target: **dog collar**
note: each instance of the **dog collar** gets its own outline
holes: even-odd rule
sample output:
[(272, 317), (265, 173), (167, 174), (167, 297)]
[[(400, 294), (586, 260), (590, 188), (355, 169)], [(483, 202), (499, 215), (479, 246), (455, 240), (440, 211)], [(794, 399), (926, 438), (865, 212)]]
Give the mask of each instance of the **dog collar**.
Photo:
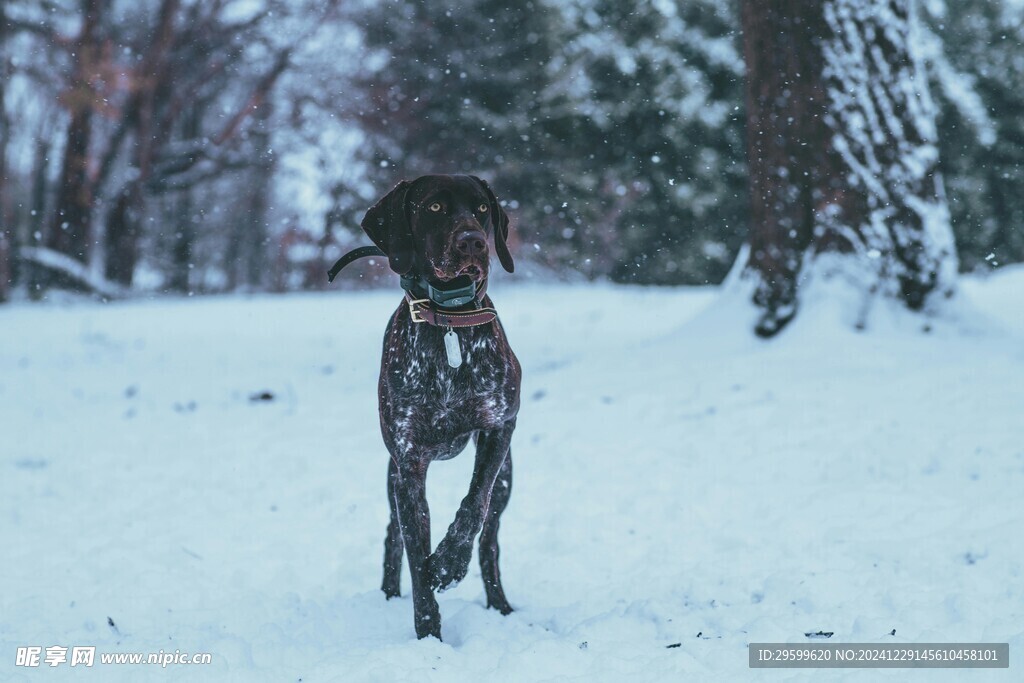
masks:
[[(444, 309), (456, 309), (467, 305), (482, 298), (482, 294), (478, 292), (478, 285), (466, 275), (460, 276), (440, 286), (436, 286), (421, 276), (415, 275), (401, 275), (401, 288), (414, 298), (428, 300), (437, 306)], [(483, 291), (486, 287), (484, 280), (479, 288)]]
[[(435, 286), (420, 276), (402, 275), (401, 283), (413, 322), (448, 328), (463, 328), (487, 324), (495, 320), (497, 315), (493, 308), (482, 306), (482, 301), (486, 293), (487, 278), (477, 283), (464, 276), (455, 279), (446, 287)], [(342, 256), (328, 272), (328, 278), (331, 282), (345, 266), (358, 259), (370, 256), (387, 256), (384, 252), (375, 246), (359, 247)], [(473, 306), (465, 310), (457, 309)]]
[(418, 276), (402, 276), (401, 281), (413, 323), (425, 323), (432, 326), (455, 328), (471, 327), (487, 324), (495, 320), (497, 315), (493, 308), (482, 306), (481, 302), (486, 293), (487, 279), (475, 283), (467, 278), (465, 282), (452, 281), (455, 286), (444, 289), (436, 287)]
[(405, 290), (416, 299), (426, 299), (443, 308), (460, 308), (477, 299), (476, 290), (476, 284), (466, 275), (461, 275), (453, 281), (436, 285), (418, 275), (401, 275), (401, 289)]
[(464, 311), (447, 310), (439, 309), (428, 299), (414, 299), (407, 291), (406, 298), (413, 323), (425, 323), (432, 326), (451, 328), (459, 328), (472, 327), (487, 324), (494, 321), (497, 317), (497, 313), (493, 308), (480, 306), (477, 308)]

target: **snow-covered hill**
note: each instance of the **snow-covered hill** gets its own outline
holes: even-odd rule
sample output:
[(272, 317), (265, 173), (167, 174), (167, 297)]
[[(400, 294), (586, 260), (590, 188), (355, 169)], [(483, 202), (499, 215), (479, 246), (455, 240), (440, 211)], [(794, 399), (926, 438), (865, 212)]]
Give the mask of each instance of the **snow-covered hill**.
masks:
[[(906, 671), (749, 671), (747, 642), (806, 642), (805, 632), (834, 631), (831, 642), (1009, 641), (1018, 660), (1024, 646), (1024, 269), (1010, 269), (985, 280), (967, 280), (955, 311), (921, 332), (922, 320), (877, 304), (866, 333), (851, 329), (853, 306), (836, 287), (819, 286), (792, 328), (767, 344), (748, 334), (753, 314), (736, 294), (704, 289), (492, 285), (496, 303), (524, 370), (524, 402), (513, 444), (515, 488), (501, 527), (503, 577), (514, 615), (486, 611), (476, 562), (464, 583), (439, 597), (445, 642), (415, 640), (405, 571), (405, 598), (386, 602), (379, 590), (384, 531), (386, 455), (378, 433), (375, 391), (382, 330), (399, 297), (395, 292), (0, 307), (0, 680), (455, 681), (821, 679), (904, 679)], [(86, 673), (63, 664), (47, 672), (14, 666), (17, 646), (95, 645), (98, 652), (210, 652), (208, 666), (96, 665)], [(469, 481), (471, 456), (433, 465), (428, 483), (435, 540), (442, 536)], [(1008, 671), (972, 672), (971, 679), (1015, 680), (1020, 662)], [(931, 671), (927, 680), (958, 680), (964, 673)]]

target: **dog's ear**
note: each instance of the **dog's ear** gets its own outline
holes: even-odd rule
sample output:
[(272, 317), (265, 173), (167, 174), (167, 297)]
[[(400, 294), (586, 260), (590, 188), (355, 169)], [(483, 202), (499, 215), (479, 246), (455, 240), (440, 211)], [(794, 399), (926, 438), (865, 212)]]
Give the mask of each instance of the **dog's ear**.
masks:
[(412, 183), (402, 180), (392, 190), (367, 211), (361, 223), (361, 228), (380, 249), (388, 256), (390, 269), (401, 275), (407, 274), (413, 265), (414, 250), (406, 203), (407, 192)]
[(486, 181), (476, 176), (471, 176), (484, 188), (489, 200), (489, 210), (495, 233), (494, 237), (496, 250), (500, 263), (505, 270), (510, 273), (514, 272), (514, 263), (507, 246), (507, 242), (509, 231), (509, 218)]

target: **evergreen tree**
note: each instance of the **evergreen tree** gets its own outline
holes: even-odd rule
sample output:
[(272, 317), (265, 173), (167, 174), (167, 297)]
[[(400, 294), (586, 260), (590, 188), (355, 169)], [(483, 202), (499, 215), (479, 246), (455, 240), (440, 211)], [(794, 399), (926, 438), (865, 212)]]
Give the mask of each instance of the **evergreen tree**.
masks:
[(522, 178), (546, 161), (541, 148), (544, 139), (534, 131), (539, 115), (538, 95), (544, 85), (543, 72), (552, 50), (547, 30), (548, 8), (532, 0), (518, 4), (492, 0), (392, 0), (369, 7), (362, 19), (367, 55), (360, 78), (358, 120), (368, 137), (371, 166), (380, 170), (371, 179), (378, 190), (400, 179), (431, 173), (469, 173), (503, 177), (497, 187), (503, 199), (515, 198)]
[(537, 1), (514, 5), (490, 0), (448, 0), (436, 3), (388, 2), (370, 9), (364, 20), (369, 76), (360, 82), (360, 124), (370, 137), (375, 186), (429, 172), (470, 172), (489, 175), (516, 220), (518, 234), (533, 259), (588, 275), (643, 282), (703, 281), (722, 277), (741, 239), (746, 206), (736, 199), (743, 187), (741, 132), (737, 106), (742, 61), (734, 48), (730, 12), (713, 3), (578, 1), (553, 6)]
[(933, 8), (932, 25), (941, 38), (930, 40), (929, 64), (941, 109), (939, 146), (943, 172), (948, 184), (954, 231), (963, 269), (1024, 261), (1024, 196), (1019, 189), (1024, 186), (1024, 58), (1024, 6), (999, 0), (968, 0), (949, 12), (942, 3), (928, 3)]
[(717, 280), (723, 276), (745, 230), (746, 203), (737, 200), (743, 193), (742, 123), (738, 106), (743, 63), (734, 46), (733, 12), (721, 3), (624, 0), (580, 0), (563, 4), (564, 47), (550, 69), (553, 79), (547, 104), (552, 134), (577, 153), (569, 158), (573, 184), (570, 204), (581, 216), (580, 225), (567, 228), (571, 248), (602, 260), (591, 269), (621, 281), (672, 283)]

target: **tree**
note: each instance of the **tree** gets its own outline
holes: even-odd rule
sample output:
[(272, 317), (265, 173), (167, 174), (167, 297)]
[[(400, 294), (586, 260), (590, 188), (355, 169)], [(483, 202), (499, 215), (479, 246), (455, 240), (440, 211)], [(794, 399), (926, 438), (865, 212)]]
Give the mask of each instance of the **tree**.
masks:
[(553, 10), (539, 0), (511, 3), (501, 0), (444, 0), (428, 3), (413, 0), (381, 2), (367, 9), (358, 22), (364, 26), (365, 57), (363, 74), (356, 79), (358, 97), (355, 115), (367, 139), (365, 158), (369, 158), (370, 180), (378, 189), (393, 184), (396, 179), (430, 173), (472, 173), (489, 177), (513, 214), (527, 208), (526, 196), (547, 198), (532, 214), (524, 214), (518, 224), (529, 226), (546, 205), (550, 214), (557, 189), (560, 157), (553, 156), (543, 123), (541, 96), (548, 81), (544, 70), (555, 48), (550, 27)]
[(988, 268), (1024, 259), (1024, 201), (1024, 121), (1024, 60), (1020, 59), (1024, 42), (1024, 5), (996, 0), (967, 0), (956, 5), (956, 11), (948, 11), (943, 3), (928, 3), (930, 23), (937, 35), (927, 40), (929, 69), (940, 106), (940, 157), (951, 200), (950, 204), (958, 250), (963, 269)]
[(94, 193), (88, 177), (89, 155), (91, 151), (94, 113), (100, 94), (105, 59), (109, 57), (110, 43), (100, 34), (109, 4), (108, 0), (80, 0), (81, 26), (77, 36), (71, 43), (70, 55), (71, 69), (68, 85), (62, 94), (62, 104), (67, 108), (70, 117), (65, 136), (63, 161), (57, 187), (56, 203), (47, 239), (47, 247), (85, 263), (92, 234), (92, 212)]
[(531, 247), (530, 256), (557, 269), (633, 282), (702, 282), (725, 274), (730, 249), (738, 248), (746, 208), (734, 198), (743, 190), (742, 125), (736, 113), (742, 62), (734, 44), (733, 11), (710, 0), (659, 2), (595, 0), (513, 3), (481, 0), (427, 4), (405, 0), (378, 4), (364, 15), (367, 75), (359, 80), (359, 121), (369, 140), (371, 177), (378, 186), (421, 173), (447, 170), (488, 174), (515, 217), (518, 238)]
[[(52, 196), (53, 208), (39, 233), (54, 259), (35, 248), (18, 252), (43, 266), (41, 282), (90, 288), (77, 274), (88, 272), (93, 283), (98, 275), (124, 288), (130, 287), (146, 241), (161, 242), (146, 226), (179, 223), (176, 216), (158, 215), (168, 195), (203, 192), (203, 186), (253, 169), (266, 186), (267, 135), (253, 134), (269, 126), (263, 109), (282, 74), (290, 67), (290, 54), (333, 12), (338, 0), (220, 0), (210, 3), (185, 0), (46, 0), (5, 5), (3, 39), (11, 31), (31, 37), (30, 60), (20, 60), (19, 78), (34, 82), (40, 98), (51, 97), (61, 110), (60, 171), (55, 179), (41, 168), (43, 210)], [(265, 237), (263, 209), (256, 229), (244, 228), (239, 239), (257, 243), (238, 247), (239, 253), (263, 252)], [(194, 230), (178, 229), (169, 262), (189, 257), (193, 252)], [(178, 262), (170, 279), (175, 288), (189, 287)], [(261, 265), (259, 256), (251, 258), (246, 279)], [(10, 127), (0, 117), (0, 134)], [(265, 204), (266, 191), (255, 198)]]
[(866, 288), (900, 297), (911, 310), (921, 310), (933, 293), (951, 294), (956, 270), (956, 257), (936, 147), (935, 111), (916, 40), (919, 27), (913, 0), (826, 0), (818, 4), (792, 0), (745, 0), (741, 9), (747, 70), (747, 150), (750, 169), (751, 211), (750, 251), (747, 270), (756, 280), (754, 302), (763, 312), (754, 330), (761, 336), (773, 336), (797, 314), (799, 273), (818, 252), (837, 252), (856, 256), (871, 276)]
[(734, 15), (729, 5), (705, 0), (653, 3), (637, 0), (576, 0), (562, 4), (561, 48), (547, 69), (551, 78), (544, 100), (544, 131), (563, 148), (558, 153), (566, 211), (551, 217), (560, 220), (564, 239), (547, 235), (547, 247), (564, 245), (564, 251), (584, 256), (592, 263), (572, 263), (579, 269), (619, 281), (665, 283), (702, 282), (723, 277), (729, 264), (729, 252), (738, 249), (746, 216), (744, 204), (735, 200), (746, 183), (742, 155), (742, 120), (737, 113), (743, 62), (734, 42)]
[(7, 301), (12, 278), (10, 269), (12, 245), (14, 241), (14, 232), (12, 228), (13, 217), (8, 197), (9, 188), (8, 174), (7, 151), (10, 140), (10, 119), (7, 112), (6, 101), (6, 90), (11, 71), (10, 61), (7, 52), (7, 37), (9, 29), (7, 25), (4, 6), (0, 3), (0, 304)]
[[(234, 111), (212, 130), (198, 127), (188, 117), (198, 108), (207, 109), (212, 98), (220, 99), (229, 85), (227, 69), (244, 60), (247, 50), (240, 38), (246, 36), (265, 45), (266, 38), (254, 30), (265, 17), (262, 12), (242, 20), (227, 20), (222, 7), (205, 10), (200, 2), (184, 8), (180, 0), (161, 0), (153, 22), (139, 21), (142, 32), (124, 38), (140, 55), (130, 73), (131, 86), (123, 101), (118, 131), (112, 137), (109, 153), (116, 153), (122, 140), (130, 134), (132, 142), (126, 159), (130, 170), (114, 197), (113, 207), (107, 215), (105, 277), (118, 284), (130, 286), (138, 259), (146, 196), (186, 190), (192, 185), (223, 172), (259, 163), (249, 155), (239, 154), (240, 139), (248, 132), (243, 126), (263, 107), (271, 89), (288, 66), (292, 45), (275, 48), (263, 70), (243, 81), (238, 99), (230, 105)], [(190, 244), (176, 244), (177, 255), (192, 251)], [(174, 279), (177, 286), (183, 285), (179, 271)]]

